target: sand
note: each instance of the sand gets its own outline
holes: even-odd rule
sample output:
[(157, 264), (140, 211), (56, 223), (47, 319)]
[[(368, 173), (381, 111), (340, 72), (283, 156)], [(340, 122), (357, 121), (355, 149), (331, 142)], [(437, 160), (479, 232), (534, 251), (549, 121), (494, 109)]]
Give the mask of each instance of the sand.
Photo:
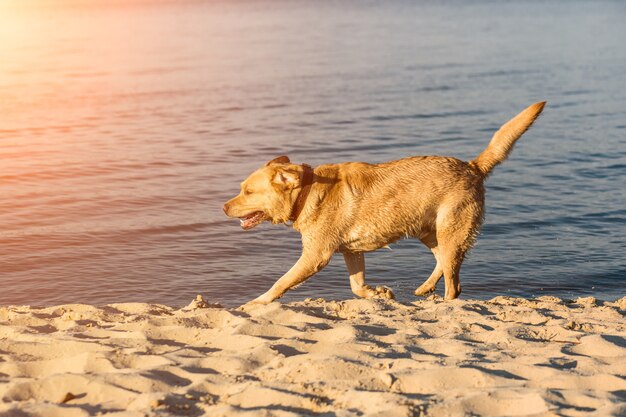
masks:
[(626, 297), (612, 303), (586, 298), (570, 301), (547, 297), (528, 300), (501, 296), (488, 301), (460, 300), (445, 302), (433, 297), (406, 305), (391, 301), (367, 300), (328, 301), (318, 300), (229, 309), (198, 299), (183, 309), (147, 304), (113, 304), (102, 307), (71, 305), (42, 308), (18, 306), (0, 307), (0, 417), (40, 416), (44, 417), (106, 416), (289, 416), (312, 415), (339, 416), (455, 416), (626, 415)]

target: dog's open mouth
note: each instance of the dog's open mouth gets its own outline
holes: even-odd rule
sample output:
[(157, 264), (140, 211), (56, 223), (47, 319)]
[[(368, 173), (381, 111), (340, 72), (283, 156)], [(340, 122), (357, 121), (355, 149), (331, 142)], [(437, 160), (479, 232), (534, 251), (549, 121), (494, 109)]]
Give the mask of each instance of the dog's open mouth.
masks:
[(248, 230), (256, 226), (262, 222), (265, 218), (265, 214), (261, 211), (258, 211), (251, 213), (246, 216), (240, 218), (241, 227), (245, 230)]

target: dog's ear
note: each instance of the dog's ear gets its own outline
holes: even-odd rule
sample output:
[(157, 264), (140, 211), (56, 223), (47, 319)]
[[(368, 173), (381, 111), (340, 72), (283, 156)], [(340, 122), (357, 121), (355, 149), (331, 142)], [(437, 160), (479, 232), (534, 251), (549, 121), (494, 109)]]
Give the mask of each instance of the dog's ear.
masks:
[(277, 184), (286, 188), (295, 188), (299, 184), (300, 180), (300, 175), (298, 171), (289, 169), (277, 169), (273, 177), (273, 183)]
[(265, 166), (269, 166), (273, 164), (276, 164), (283, 163), (281, 164), (290, 163), (290, 159), (286, 156), (282, 155), (284, 156), (280, 156), (268, 162), (267, 162)]

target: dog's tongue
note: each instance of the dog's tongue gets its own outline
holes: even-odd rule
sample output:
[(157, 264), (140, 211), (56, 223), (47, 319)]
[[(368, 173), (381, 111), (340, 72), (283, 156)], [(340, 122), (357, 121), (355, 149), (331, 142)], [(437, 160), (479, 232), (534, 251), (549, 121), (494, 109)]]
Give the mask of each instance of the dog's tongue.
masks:
[(247, 230), (251, 229), (257, 225), (262, 221), (263, 217), (263, 212), (255, 212), (243, 218), (240, 218), (240, 222), (242, 229)]
[(245, 230), (247, 230), (255, 226), (253, 224), (253, 219), (247, 218), (245, 219), (240, 219), (240, 223), (242, 228)]

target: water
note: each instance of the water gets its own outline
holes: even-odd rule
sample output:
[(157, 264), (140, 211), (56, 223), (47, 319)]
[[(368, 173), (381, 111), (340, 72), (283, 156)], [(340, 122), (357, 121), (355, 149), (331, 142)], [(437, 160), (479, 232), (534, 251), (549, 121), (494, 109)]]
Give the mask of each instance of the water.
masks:
[[(497, 127), (532, 102), (546, 99), (549, 103), (541, 119), (521, 140), (510, 158), (488, 180), (486, 226), (462, 269), (463, 298), (489, 298), (499, 295), (619, 298), (626, 282), (626, 47), (626, 6), (623, 2), (527, 1), (501, 2), (287, 2), (280, 1), (140, 2), (0, 0), (0, 304), (106, 303), (136, 301), (184, 305), (199, 293), (228, 305), (237, 305), (262, 293), (296, 261), (299, 255), (299, 235), (288, 227), (265, 224), (247, 233), (221, 213), (222, 203), (237, 193), (239, 182), (259, 165), (281, 154), (312, 165), (351, 160), (379, 162), (411, 155), (441, 154), (472, 160), (486, 145)], [(431, 254), (418, 242), (407, 240), (367, 256), (369, 283), (390, 285), (401, 300), (412, 300), (412, 292), (435, 266)], [(343, 299), (351, 297), (343, 259), (337, 255), (328, 267), (287, 296), (286, 300), (320, 297)]]

